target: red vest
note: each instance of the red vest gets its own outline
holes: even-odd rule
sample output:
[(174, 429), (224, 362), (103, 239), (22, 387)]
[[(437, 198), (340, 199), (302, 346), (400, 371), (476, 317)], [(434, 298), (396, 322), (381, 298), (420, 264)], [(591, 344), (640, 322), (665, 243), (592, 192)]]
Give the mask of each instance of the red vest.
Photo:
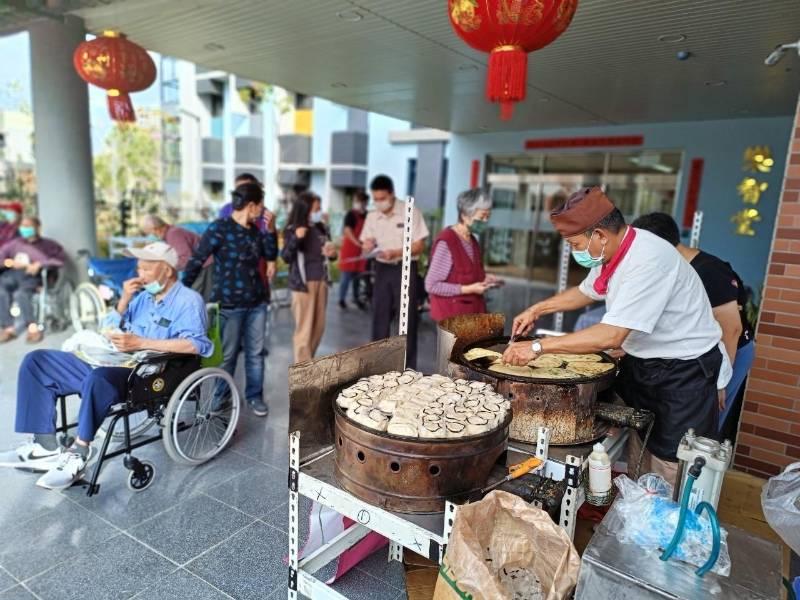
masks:
[[(464, 248), (462, 240), (452, 228), (448, 227), (441, 232), (434, 243), (431, 256), (435, 253), (437, 246), (442, 243), (447, 244), (454, 264), (445, 282), (450, 283), (465, 285), (483, 281), (485, 277), (480, 247), (476, 239), (471, 236), (471, 242), (473, 250), (474, 262), (469, 256)], [(483, 296), (476, 294), (462, 294), (454, 296), (441, 296), (430, 294), (430, 313), (432, 318), (437, 321), (453, 316), (464, 314), (486, 313), (486, 304)]]

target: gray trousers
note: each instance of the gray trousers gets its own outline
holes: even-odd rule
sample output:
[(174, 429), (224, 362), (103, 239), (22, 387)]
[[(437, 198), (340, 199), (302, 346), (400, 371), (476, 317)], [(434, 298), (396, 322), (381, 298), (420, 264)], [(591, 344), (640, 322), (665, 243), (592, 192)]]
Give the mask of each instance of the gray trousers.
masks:
[(19, 306), (23, 322), (25, 326), (35, 322), (33, 297), (41, 283), (40, 277), (27, 274), (24, 270), (16, 269), (9, 269), (0, 274), (0, 328), (5, 329), (14, 326), (14, 319), (10, 313), (11, 303), (16, 302)]

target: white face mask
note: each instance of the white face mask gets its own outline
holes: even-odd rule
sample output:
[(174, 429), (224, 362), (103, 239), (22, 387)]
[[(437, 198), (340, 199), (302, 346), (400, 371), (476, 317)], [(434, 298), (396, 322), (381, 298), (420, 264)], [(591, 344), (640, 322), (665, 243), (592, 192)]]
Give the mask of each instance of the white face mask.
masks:
[(322, 210), (318, 210), (313, 212), (310, 215), (310, 220), (312, 224), (316, 224), (322, 222)]
[(374, 204), (376, 209), (381, 212), (385, 212), (389, 209), (391, 205), (391, 201), (387, 200), (382, 200), (384, 201), (375, 201)]

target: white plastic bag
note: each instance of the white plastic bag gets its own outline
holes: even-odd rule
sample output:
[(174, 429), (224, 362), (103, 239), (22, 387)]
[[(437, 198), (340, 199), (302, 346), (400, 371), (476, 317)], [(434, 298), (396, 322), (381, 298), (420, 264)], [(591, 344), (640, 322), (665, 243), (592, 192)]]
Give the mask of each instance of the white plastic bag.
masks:
[(769, 479), (762, 489), (762, 506), (767, 522), (780, 536), (783, 540), (795, 553), (800, 554), (800, 461), (787, 466), (783, 472)]

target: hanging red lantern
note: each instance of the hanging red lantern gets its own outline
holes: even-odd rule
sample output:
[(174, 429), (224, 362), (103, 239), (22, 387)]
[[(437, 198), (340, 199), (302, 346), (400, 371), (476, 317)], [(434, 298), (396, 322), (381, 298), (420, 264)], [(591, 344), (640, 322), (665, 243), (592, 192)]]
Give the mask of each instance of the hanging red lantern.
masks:
[(73, 54), (74, 67), (82, 79), (89, 83), (107, 90), (108, 107), (111, 118), (116, 121), (131, 122), (136, 120), (135, 114), (129, 93), (147, 89), (156, 79), (156, 66), (146, 50), (140, 46), (128, 40), (124, 35), (106, 30), (103, 35), (91, 40), (80, 43)]
[(452, 26), (458, 36), (473, 48), (490, 54), (486, 87), (487, 98), (492, 102), (499, 102), (501, 106), (501, 118), (507, 120), (512, 117), (513, 103), (524, 100), (526, 91), (527, 63), (528, 53), (545, 47), (561, 35), (569, 25), (574, 15), (578, 0), (448, 0), (449, 17)]

